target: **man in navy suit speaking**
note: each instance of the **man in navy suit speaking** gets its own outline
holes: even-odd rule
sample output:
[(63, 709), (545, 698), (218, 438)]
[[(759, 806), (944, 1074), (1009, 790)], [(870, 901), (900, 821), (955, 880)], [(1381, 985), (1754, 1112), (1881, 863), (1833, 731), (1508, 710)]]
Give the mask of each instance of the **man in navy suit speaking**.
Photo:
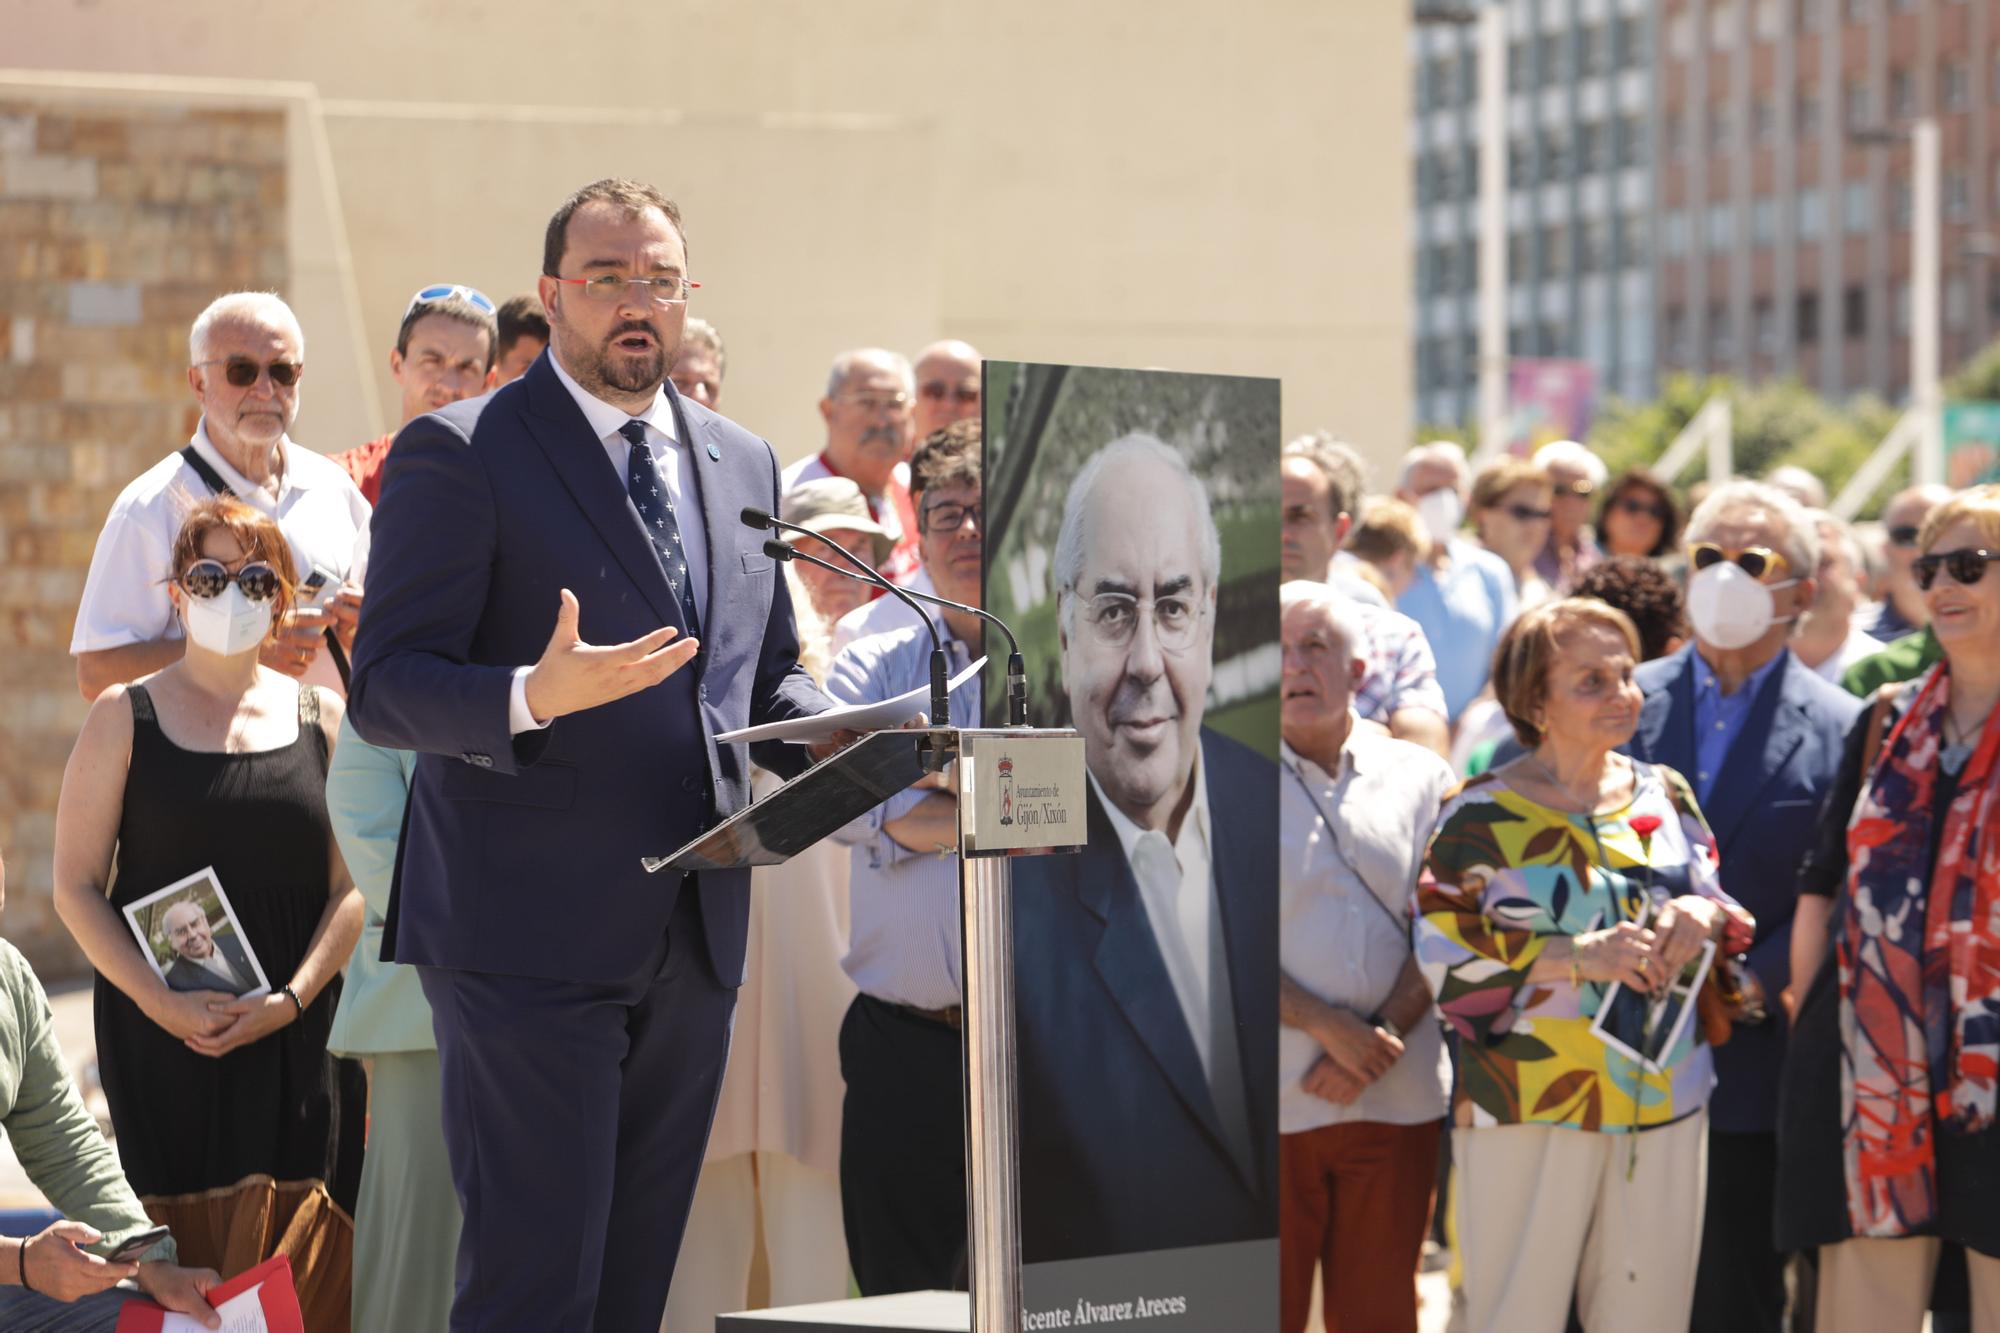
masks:
[[(349, 716), (370, 743), (419, 751), (398, 860), (383, 957), (418, 966), (438, 1040), (447, 1146), (464, 1213), (451, 1328), (650, 1332), (658, 1328), (723, 1070), (731, 1011), (744, 969), (748, 871), (644, 874), (640, 858), (672, 850), (749, 802), (748, 754), (713, 738), (733, 727), (818, 713), (831, 706), (802, 671), (787, 586), (738, 514), (746, 505), (776, 511), (779, 469), (767, 443), (676, 393), (666, 381), (681, 337), (689, 285), (679, 209), (653, 186), (607, 179), (578, 190), (550, 220), (539, 287), (553, 342), (518, 381), (410, 422), (390, 450), (374, 521), (367, 608), (355, 652)], [(797, 747), (773, 746), (758, 762), (793, 773), (808, 759)]]
[(1220, 541), (1204, 487), (1178, 452), (1151, 436), (1131, 435), (1107, 445), (1085, 464), (1069, 488), (1053, 561), (1064, 690), (1086, 748), (1088, 845), (1079, 855), (1027, 858), (1016, 864), (1014, 902), (1020, 1061), (1022, 1258), (1032, 1263), (1271, 1239), (1269, 1287), (1275, 1301), (1277, 1214), (1277, 764), (1202, 725), (1213, 665)]

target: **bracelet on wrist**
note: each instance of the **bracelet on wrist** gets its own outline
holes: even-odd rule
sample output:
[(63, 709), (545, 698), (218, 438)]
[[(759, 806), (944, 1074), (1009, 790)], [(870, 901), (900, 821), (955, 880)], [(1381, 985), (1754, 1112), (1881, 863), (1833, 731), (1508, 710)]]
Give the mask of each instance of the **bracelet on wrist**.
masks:
[(29, 1243), (32, 1238), (23, 1237), (17, 1251), (19, 1285), (26, 1291), (34, 1291), (27, 1278), (25, 1267), (25, 1258)]
[(281, 987), (280, 993), (291, 1000), (295, 1007), (296, 1017), (303, 1018), (305, 1007), (291, 984), (287, 983)]

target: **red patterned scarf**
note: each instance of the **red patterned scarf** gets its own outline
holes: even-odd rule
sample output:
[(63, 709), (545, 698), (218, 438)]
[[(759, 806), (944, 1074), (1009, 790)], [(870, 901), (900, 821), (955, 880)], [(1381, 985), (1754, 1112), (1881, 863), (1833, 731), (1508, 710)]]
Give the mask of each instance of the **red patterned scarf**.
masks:
[(1931, 862), (1935, 790), (1950, 692), (1948, 664), (1940, 663), (1923, 680), (1910, 707), (1891, 732), (1855, 806), (1848, 830), (1848, 896), (1838, 938), (1844, 1160), (1851, 1227), (1856, 1236), (1891, 1237), (1909, 1234), (1933, 1220), (1937, 1204), (1935, 1132), (1981, 1132), (1994, 1120), (1996, 1072), (2000, 1072), (2000, 781), (1992, 780), (2000, 744), (2000, 709), (1988, 718), (1944, 819), (1935, 864)]

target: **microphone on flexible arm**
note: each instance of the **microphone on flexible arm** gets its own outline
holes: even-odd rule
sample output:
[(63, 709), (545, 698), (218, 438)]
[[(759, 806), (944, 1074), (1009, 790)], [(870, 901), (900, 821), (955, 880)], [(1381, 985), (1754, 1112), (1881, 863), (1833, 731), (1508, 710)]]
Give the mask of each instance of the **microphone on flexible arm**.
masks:
[[(907, 592), (890, 583), (857, 557), (829, 539), (820, 539), (869, 575), (863, 581), (887, 590), (901, 598), (920, 616), (934, 643), (930, 661), (930, 726), (950, 727), (948, 672), (946, 655), (936, 626)], [(779, 527), (808, 532), (755, 507), (746, 507), (741, 512), (741, 521), (748, 527), (763, 530)], [(925, 769), (931, 772), (940, 771), (946, 761), (941, 748), (924, 742)], [(765, 553), (780, 562), (790, 560), (796, 553), (784, 542), (775, 539), (765, 542)], [(849, 577), (858, 577), (826, 562), (807, 556), (811, 561)]]
[[(1007, 668), (1008, 727), (1026, 727), (1027, 721), (1025, 664), (1015, 634), (1001, 618), (983, 609), (922, 592), (903, 589), (891, 583), (874, 568), (819, 532), (775, 518), (764, 511), (746, 507), (742, 512), (742, 521), (755, 528), (780, 528), (810, 536), (839, 553), (860, 571), (858, 579), (897, 594), (907, 605), (912, 598), (948, 609), (975, 616), (999, 628), (1009, 642), (1010, 652)], [(844, 577), (857, 578), (855, 574), (795, 549), (782, 542), (766, 542), (766, 553), (779, 560), (801, 559)], [(785, 554), (780, 554), (773, 547), (783, 547)]]

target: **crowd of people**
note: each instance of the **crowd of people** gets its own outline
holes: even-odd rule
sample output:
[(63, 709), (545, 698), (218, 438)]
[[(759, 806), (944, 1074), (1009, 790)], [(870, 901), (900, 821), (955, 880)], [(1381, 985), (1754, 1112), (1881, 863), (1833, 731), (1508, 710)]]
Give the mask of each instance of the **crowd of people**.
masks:
[[(1617, 476), (1574, 441), (1473, 466), (1454, 443), (1415, 447), (1376, 494), (1354, 449), (1318, 433), (1282, 450), (1278, 1083), (1282, 1327), (1305, 1330), (1317, 1282), (1327, 1329), (1415, 1329), (1419, 1267), (1446, 1256), (1469, 1330), (1870, 1330), (2000, 1320), (1993, 1122), (2000, 970), (2000, 487), (1899, 493), (1875, 531), (1834, 517), (1816, 478), (1792, 471), (1681, 492), (1641, 469)], [(542, 978), (548, 1015), (485, 1040), (569, 1042), (553, 1006), (603, 979), (539, 969), (559, 946), (534, 919), (396, 908), (400, 864), (432, 860), (444, 810), (499, 833), (599, 797), (572, 761), (525, 766), (556, 719), (643, 688), (703, 653), (728, 653), (724, 574), (769, 597), (770, 566), (719, 571), (693, 488), (699, 448), (720, 461), (728, 360), (720, 331), (686, 313), (685, 261), (631, 262), (679, 232), (679, 213), (645, 186), (599, 181), (556, 215), (537, 293), (501, 303), (456, 282), (412, 294), (387, 359), (401, 393), (399, 430), (328, 457), (290, 439), (305, 375), (305, 331), (274, 294), (221, 295), (189, 331), (193, 437), (121, 491), (99, 536), (71, 641), (87, 713), (56, 817), (55, 905), (94, 968), (98, 1061), (119, 1154), (112, 1159), (63, 1071), (39, 983), (0, 945), (0, 1124), (64, 1221), (0, 1254), (0, 1324), (111, 1329), (126, 1283), (212, 1324), (201, 1293), (275, 1252), (290, 1257), (310, 1328), (433, 1329), (544, 1295), (507, 1264), (493, 1171), (453, 1125), (577, 1095), (570, 1086), (507, 1087), (469, 1031), (501, 1011), (489, 972)], [(739, 942), (706, 896), (665, 900), (652, 990), (614, 1000), (641, 1025), (703, 937), (725, 1044), (682, 1053), (706, 1072), (684, 1111), (711, 1127), (698, 1179), (652, 1182), (693, 1198), (646, 1283), (613, 1297), (626, 1198), (607, 1184), (561, 1297), (606, 1328), (706, 1329), (725, 1310), (966, 1285), (956, 798), (930, 777), (784, 866), (756, 871)], [(820, 448), (763, 480), (794, 543), (827, 537), (915, 590), (979, 606), (984, 532), (979, 351), (950, 340), (915, 353), (855, 347), (828, 367)], [(534, 567), (554, 538), (520, 527), (501, 564), (492, 529), (528, 482), (478, 470), (481, 405), (504, 401), (599, 439), (610, 467), (561, 462), (563, 484), (624, 522), (680, 625), (598, 651), (579, 637), (601, 587), (561, 587)], [(908, 604), (806, 563), (783, 563), (795, 629), (761, 640), (814, 697), (867, 704), (926, 683), (932, 629)], [(550, 645), (491, 619), (430, 643), (409, 610), (421, 589), (484, 598), (487, 570), (546, 599)], [(369, 605), (374, 633), (438, 667), (436, 690), (478, 693), (506, 730), (445, 746), (404, 739), (457, 734), (399, 696), (420, 667), (356, 638)], [(425, 560), (407, 523), (379, 552), (373, 514), (443, 500)], [(227, 897), (179, 899), (146, 934), (140, 909), (161, 888), (207, 872)], [(984, 654), (976, 617), (934, 612), (954, 671)], [(1120, 440), (1175, 496), (1201, 487)], [(952, 723), (979, 724), (978, 681), (952, 694)], [(617, 652), (596, 665), (553, 685), (540, 664)], [(467, 644), (517, 670), (467, 677)], [(451, 749), (449, 768), (426, 779), (416, 751)], [(777, 764), (738, 777), (760, 795), (784, 776)], [(529, 1232), (544, 1261), (571, 1238)]]
[[(1819, 481), (1794, 469), (1677, 492), (1644, 470), (1613, 477), (1587, 448), (1565, 441), (1472, 468), (1455, 444), (1412, 449), (1387, 492), (1363, 497), (1358, 457), (1323, 435), (1285, 449), (1282, 724), (1293, 785), (1284, 806), (1283, 1328), (1303, 1331), (1317, 1273), (1328, 1329), (1416, 1329), (1414, 1277), (1429, 1251), (1448, 1266), (1466, 1330), (1885, 1330), (2000, 1327), (2000, 1245), (1990, 1201), (2000, 872), (1993, 764), (2000, 745), (2000, 487), (1913, 487), (1892, 498), (1877, 530), (1829, 514)], [(1430, 713), (1429, 731), (1379, 704), (1391, 687)]]

